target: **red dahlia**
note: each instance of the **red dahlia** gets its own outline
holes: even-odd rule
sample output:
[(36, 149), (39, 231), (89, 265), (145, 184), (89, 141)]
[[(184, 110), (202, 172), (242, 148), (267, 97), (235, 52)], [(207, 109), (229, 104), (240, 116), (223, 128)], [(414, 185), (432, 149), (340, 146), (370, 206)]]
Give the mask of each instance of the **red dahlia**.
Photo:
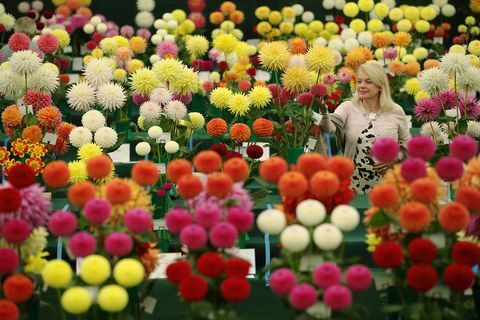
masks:
[(222, 296), (224, 299), (230, 302), (240, 302), (246, 299), (250, 292), (250, 284), (246, 279), (242, 278), (228, 278), (223, 281), (220, 288)]
[(205, 280), (199, 276), (194, 275), (186, 278), (180, 282), (179, 292), (183, 300), (187, 302), (194, 302), (202, 300), (206, 295), (208, 290), (208, 286)]
[(403, 259), (403, 253), (402, 248), (397, 242), (391, 241), (385, 241), (378, 245), (375, 250), (373, 254), (373, 260), (376, 265), (381, 268), (393, 268), (398, 267), (401, 263)]
[(196, 262), (197, 270), (203, 275), (210, 278), (215, 278), (219, 276), (223, 273), (225, 267), (225, 263), (222, 256), (216, 253), (212, 252), (206, 252), (200, 256)]
[(180, 260), (168, 265), (166, 269), (167, 280), (172, 283), (178, 284), (179, 283), (191, 275), (191, 269), (190, 265), (187, 261), (183, 260)]
[(18, 163), (9, 169), (8, 174), (8, 182), (16, 188), (21, 189), (27, 187), (31, 185), (35, 182), (35, 173), (29, 165), (21, 163)]
[(445, 269), (443, 277), (444, 277), (444, 283), (452, 290), (456, 292), (462, 292), (469, 288), (472, 284), (474, 279), (474, 275), (472, 271), (470, 266), (458, 264), (453, 263), (455, 264), (451, 264)]
[(228, 277), (239, 278), (245, 278), (248, 274), (249, 269), (250, 267), (250, 263), (246, 260), (241, 258), (237, 258), (236, 257), (229, 259), (226, 263), (225, 267), (226, 269), (226, 273)]
[(410, 259), (413, 263), (430, 263), (436, 258), (437, 248), (433, 242), (427, 239), (423, 238), (418, 238), (411, 241), (408, 246), (408, 252)]
[(11, 276), (4, 282), (3, 287), (3, 292), (6, 298), (11, 301), (17, 303), (21, 303), (29, 300), (33, 293), (34, 287), (33, 283), (31, 279), (23, 275), (19, 274), (16, 274)]
[(0, 300), (0, 319), (5, 320), (18, 320), (20, 315), (20, 313), (18, 307), (13, 302), (6, 300)]
[(410, 287), (417, 291), (424, 292), (429, 290), (434, 287), (438, 279), (438, 275), (436, 270), (431, 265), (424, 263), (419, 263), (421, 264), (416, 264), (409, 268), (407, 272), (407, 282)]
[(455, 263), (460, 264), (469, 265), (467, 266), (472, 266), (480, 262), (480, 247), (476, 244), (469, 242), (463, 241), (455, 243), (452, 249), (452, 257)]
[(0, 213), (10, 213), (15, 211), (20, 207), (22, 199), (20, 193), (17, 189), (13, 188), (3, 188), (5, 189), (0, 189)]

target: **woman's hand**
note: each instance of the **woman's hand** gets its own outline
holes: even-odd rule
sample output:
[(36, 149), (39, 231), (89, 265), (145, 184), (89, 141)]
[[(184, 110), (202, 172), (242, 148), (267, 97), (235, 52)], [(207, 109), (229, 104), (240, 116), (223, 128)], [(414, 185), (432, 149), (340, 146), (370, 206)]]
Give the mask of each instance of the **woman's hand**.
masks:
[(394, 166), (397, 162), (398, 161), (391, 161), (393, 162), (389, 162), (377, 163), (373, 165), (373, 169), (377, 172), (383, 175), (386, 171)]

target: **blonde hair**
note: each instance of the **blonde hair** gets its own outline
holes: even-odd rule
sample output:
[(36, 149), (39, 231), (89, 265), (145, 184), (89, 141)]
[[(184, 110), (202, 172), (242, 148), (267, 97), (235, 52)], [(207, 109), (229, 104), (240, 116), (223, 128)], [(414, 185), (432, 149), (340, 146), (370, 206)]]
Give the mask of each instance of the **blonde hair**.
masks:
[[(374, 84), (380, 88), (380, 92), (379, 101), (381, 110), (384, 112), (393, 111), (395, 104), (391, 97), (391, 91), (389, 83), (388, 78), (383, 67), (377, 63), (369, 62), (363, 64), (359, 67), (357, 71), (357, 76), (360, 71), (364, 72), (367, 76)], [(357, 105), (357, 106), (361, 104), (361, 100), (358, 95), (356, 91), (351, 100), (353, 104)]]
[(34, 36), (37, 30), (36, 24), (34, 20), (28, 17), (22, 17), (18, 19), (17, 19), (15, 23), (14, 30), (15, 32), (19, 32), (24, 33), (29, 36), (32, 37)]

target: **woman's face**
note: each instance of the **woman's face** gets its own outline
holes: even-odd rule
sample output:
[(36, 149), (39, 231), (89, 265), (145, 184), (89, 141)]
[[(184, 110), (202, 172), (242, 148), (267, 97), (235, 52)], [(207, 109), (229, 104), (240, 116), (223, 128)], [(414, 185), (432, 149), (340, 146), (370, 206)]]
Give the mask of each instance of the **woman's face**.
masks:
[(357, 93), (360, 99), (372, 99), (376, 97), (379, 97), (380, 93), (380, 87), (373, 83), (368, 77), (362, 70), (360, 70), (357, 76)]

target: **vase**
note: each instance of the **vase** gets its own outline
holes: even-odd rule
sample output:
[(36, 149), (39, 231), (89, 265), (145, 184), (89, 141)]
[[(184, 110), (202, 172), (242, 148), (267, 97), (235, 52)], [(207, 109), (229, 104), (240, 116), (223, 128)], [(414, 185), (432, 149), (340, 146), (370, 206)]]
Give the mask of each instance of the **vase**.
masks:
[(300, 156), (305, 153), (304, 148), (302, 147), (292, 147), (287, 149), (287, 160), (289, 164), (295, 164)]

